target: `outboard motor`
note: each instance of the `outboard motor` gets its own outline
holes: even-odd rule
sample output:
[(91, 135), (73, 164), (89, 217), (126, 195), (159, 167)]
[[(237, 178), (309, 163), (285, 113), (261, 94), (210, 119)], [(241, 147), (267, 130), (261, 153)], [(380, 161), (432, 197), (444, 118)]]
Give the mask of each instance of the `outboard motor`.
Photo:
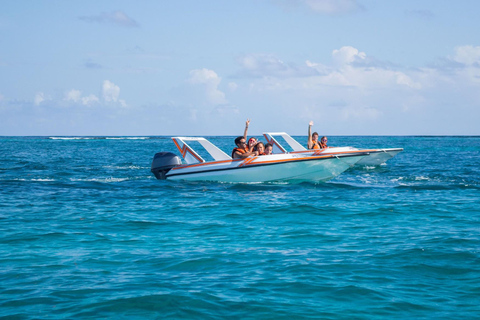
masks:
[(179, 157), (173, 153), (169, 152), (160, 152), (155, 154), (152, 162), (151, 171), (157, 179), (166, 180), (166, 173), (173, 168), (182, 164), (180, 157)]

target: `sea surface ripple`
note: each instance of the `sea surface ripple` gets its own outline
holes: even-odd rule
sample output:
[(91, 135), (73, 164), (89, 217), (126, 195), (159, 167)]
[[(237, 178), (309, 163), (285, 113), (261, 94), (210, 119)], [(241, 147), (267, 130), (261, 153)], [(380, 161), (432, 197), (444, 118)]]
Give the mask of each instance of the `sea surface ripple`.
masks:
[[(331, 136), (328, 141), (333, 145), (363, 147), (404, 147), (404, 151), (380, 167), (354, 168), (326, 183), (288, 184), (284, 183), (256, 184), (186, 183), (156, 180), (149, 171), (154, 152), (176, 151), (169, 137), (0, 137), (0, 318), (11, 319), (161, 319), (165, 318), (234, 319), (480, 319), (480, 137), (363, 137)], [(207, 137), (228, 153), (235, 137)]]

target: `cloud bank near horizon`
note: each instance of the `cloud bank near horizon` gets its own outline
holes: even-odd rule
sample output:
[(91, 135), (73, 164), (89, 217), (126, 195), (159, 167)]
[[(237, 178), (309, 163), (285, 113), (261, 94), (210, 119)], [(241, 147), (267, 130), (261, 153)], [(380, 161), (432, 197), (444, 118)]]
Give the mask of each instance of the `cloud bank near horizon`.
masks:
[[(229, 134), (235, 121), (242, 121), (241, 115), (282, 124), (291, 129), (296, 125), (300, 126), (312, 119), (317, 120), (327, 117), (330, 121), (321, 125), (328, 131), (340, 134), (356, 134), (345, 128), (350, 128), (363, 135), (362, 126), (378, 126), (379, 130), (394, 129), (397, 134), (402, 134), (400, 123), (418, 122), (420, 135), (426, 133), (421, 127), (423, 121), (439, 121), (447, 123), (449, 118), (443, 115), (460, 103), (466, 111), (474, 112), (480, 101), (479, 89), (480, 83), (480, 47), (468, 46), (454, 47), (453, 54), (443, 60), (457, 65), (454, 70), (443, 67), (401, 68), (369, 57), (367, 53), (351, 46), (345, 46), (331, 51), (331, 62), (318, 62), (307, 60), (302, 65), (284, 62), (272, 54), (248, 54), (237, 60), (239, 68), (234, 81), (226, 82), (213, 70), (205, 68), (193, 69), (185, 76), (181, 89), (168, 100), (148, 106), (140, 106), (133, 103), (127, 109), (127, 104), (120, 96), (120, 87), (107, 79), (103, 81), (100, 95), (83, 94), (81, 89), (67, 89), (62, 97), (55, 97), (53, 93), (37, 92), (31, 104), (24, 104), (24, 108), (48, 108), (53, 115), (56, 109), (84, 110), (90, 108), (109, 108), (110, 117), (123, 116), (137, 118), (138, 114), (149, 113), (172, 123), (171, 130), (180, 123), (194, 125), (204, 122), (217, 123), (217, 134), (224, 133)], [(239, 96), (248, 97), (255, 104), (247, 105), (236, 102)], [(447, 91), (456, 93), (446, 97), (440, 93)], [(44, 118), (42, 123), (48, 122), (49, 118)], [(215, 129), (207, 132), (215, 135)], [(7, 99), (2, 96), (3, 105)], [(342, 130), (334, 130), (340, 125)], [(432, 130), (431, 134), (440, 134)], [(52, 115), (52, 122), (57, 118)], [(467, 129), (463, 134), (470, 134)], [(81, 117), (89, 117), (86, 113)]]

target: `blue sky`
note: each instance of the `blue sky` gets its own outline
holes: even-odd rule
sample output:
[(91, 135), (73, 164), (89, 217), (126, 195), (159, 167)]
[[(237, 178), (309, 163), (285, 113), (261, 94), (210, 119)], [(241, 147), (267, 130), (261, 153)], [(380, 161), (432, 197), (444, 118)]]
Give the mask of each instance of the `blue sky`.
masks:
[(306, 134), (308, 121), (314, 120), (314, 129), (323, 135), (480, 135), (480, 95), (480, 1), (266, 0), (218, 1), (177, 0), (173, 1), (11, 1), (0, 1), (0, 135), (241, 135), (246, 118), (251, 118), (250, 133), (257, 134), (266, 131), (286, 131), (292, 134)]

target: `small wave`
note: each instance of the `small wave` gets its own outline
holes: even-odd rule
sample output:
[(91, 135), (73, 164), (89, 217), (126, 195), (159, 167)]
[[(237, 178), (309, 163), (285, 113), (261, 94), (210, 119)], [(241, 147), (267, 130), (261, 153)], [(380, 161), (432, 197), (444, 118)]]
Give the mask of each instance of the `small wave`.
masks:
[(151, 138), (147, 137), (107, 137), (104, 139), (111, 140), (147, 140)]
[(151, 138), (149, 137), (48, 137), (48, 139), (57, 140), (147, 140)]
[(390, 180), (391, 182), (402, 183), (402, 182), (404, 183), (418, 181), (434, 181), (434, 179), (424, 176), (415, 176), (411, 177), (402, 177), (394, 178)]
[(97, 138), (89, 137), (49, 137), (49, 139), (56, 140), (92, 140)]
[(142, 167), (133, 165), (127, 166), (114, 166), (108, 165), (110, 166), (103, 166), (103, 168), (110, 169), (130, 170), (135, 170), (140, 169), (144, 170), (146, 169), (150, 169), (150, 167)]
[(417, 177), (416, 175), (415, 180), (418, 181), (430, 181), (431, 179), (427, 177), (423, 176), (419, 176)]
[(107, 178), (99, 178), (81, 179), (70, 179), (70, 181), (75, 182), (98, 182), (105, 183), (120, 182), (132, 180), (131, 178), (116, 178), (111, 177)]
[(50, 182), (57, 181), (57, 180), (49, 178), (33, 178), (29, 179), (21, 178), (14, 178), (13, 181), (27, 181), (44, 182)]

